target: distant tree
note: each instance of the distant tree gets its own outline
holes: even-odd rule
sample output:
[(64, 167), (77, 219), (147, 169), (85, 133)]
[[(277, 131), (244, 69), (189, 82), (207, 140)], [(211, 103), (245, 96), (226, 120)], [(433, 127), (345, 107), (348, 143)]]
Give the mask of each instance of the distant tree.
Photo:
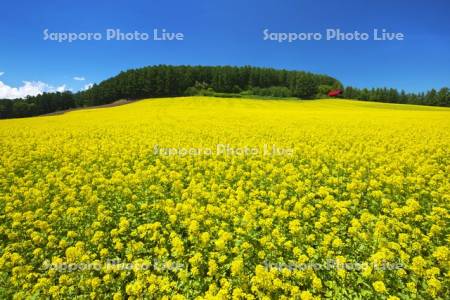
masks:
[(359, 89), (352, 87), (346, 87), (344, 91), (344, 97), (350, 99), (367, 100), (381, 102), (415, 104), (423, 105), (442, 106), (450, 106), (449, 89), (445, 87), (437, 91), (434, 88), (426, 93), (407, 93), (404, 91), (399, 92), (395, 89), (379, 88), (369, 90), (367, 89)]
[(448, 88), (441, 88), (438, 93), (437, 96), (438, 101), (438, 105), (443, 106), (450, 106), (450, 89)]

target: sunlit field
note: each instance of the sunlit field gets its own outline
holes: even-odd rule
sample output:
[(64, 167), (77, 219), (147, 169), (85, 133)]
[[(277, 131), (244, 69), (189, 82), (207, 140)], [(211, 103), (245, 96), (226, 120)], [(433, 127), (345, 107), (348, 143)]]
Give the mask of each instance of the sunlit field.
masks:
[(143, 299), (450, 299), (450, 257), (450, 109), (341, 100), (257, 100), (190, 97), (145, 100), (122, 106), (74, 111), (59, 115), (0, 121), (0, 298)]

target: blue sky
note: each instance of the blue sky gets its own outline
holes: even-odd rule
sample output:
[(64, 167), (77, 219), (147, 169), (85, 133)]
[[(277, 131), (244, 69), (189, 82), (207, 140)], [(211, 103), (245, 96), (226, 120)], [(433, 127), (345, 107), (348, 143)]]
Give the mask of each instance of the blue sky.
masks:
[[(64, 0), (60, 1), (32, 1), (16, 0), (1, 3), (0, 32), (0, 99), (2, 89), (10, 94), (30, 93), (42, 90), (72, 89), (79, 90), (88, 84), (98, 82), (126, 69), (156, 64), (233, 65), (249, 65), (304, 70), (326, 74), (336, 77), (346, 85), (362, 87), (394, 87), (411, 91), (421, 91), (450, 85), (450, 2), (446, 0), (421, 1), (415, 0), (378, 1), (344, 0), (300, 0), (266, 1), (241, 0), (213, 1), (209, 0), (105, 1)], [(339, 28), (345, 32), (357, 31), (371, 33), (376, 28), (405, 34), (405, 41), (300, 41), (289, 43), (263, 40), (263, 30), (268, 28), (270, 32), (323, 32), (328, 28)], [(43, 40), (45, 28), (52, 32), (99, 32), (104, 35), (107, 28), (117, 28), (124, 32), (136, 31), (152, 33), (154, 28), (174, 32), (182, 32), (185, 36), (183, 41), (76, 41), (71, 43)]]

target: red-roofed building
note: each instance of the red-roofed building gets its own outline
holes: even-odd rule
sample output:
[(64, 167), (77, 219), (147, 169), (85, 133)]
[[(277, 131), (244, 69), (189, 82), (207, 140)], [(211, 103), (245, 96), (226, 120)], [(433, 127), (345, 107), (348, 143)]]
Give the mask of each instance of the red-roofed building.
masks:
[(342, 94), (343, 92), (342, 90), (338, 89), (337, 90), (333, 90), (328, 93), (328, 96), (331, 97), (336, 97)]

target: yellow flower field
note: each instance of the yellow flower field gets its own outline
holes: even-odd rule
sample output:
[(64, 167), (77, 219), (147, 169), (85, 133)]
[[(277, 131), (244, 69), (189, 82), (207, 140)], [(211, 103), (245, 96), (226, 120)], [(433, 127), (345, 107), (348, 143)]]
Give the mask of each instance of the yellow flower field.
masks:
[(313, 101), (229, 99), (191, 97), (168, 99), (151, 99), (116, 107), (75, 111), (60, 115), (0, 121), (0, 298), (143, 299), (450, 299), (450, 109), (341, 100), (321, 100)]

